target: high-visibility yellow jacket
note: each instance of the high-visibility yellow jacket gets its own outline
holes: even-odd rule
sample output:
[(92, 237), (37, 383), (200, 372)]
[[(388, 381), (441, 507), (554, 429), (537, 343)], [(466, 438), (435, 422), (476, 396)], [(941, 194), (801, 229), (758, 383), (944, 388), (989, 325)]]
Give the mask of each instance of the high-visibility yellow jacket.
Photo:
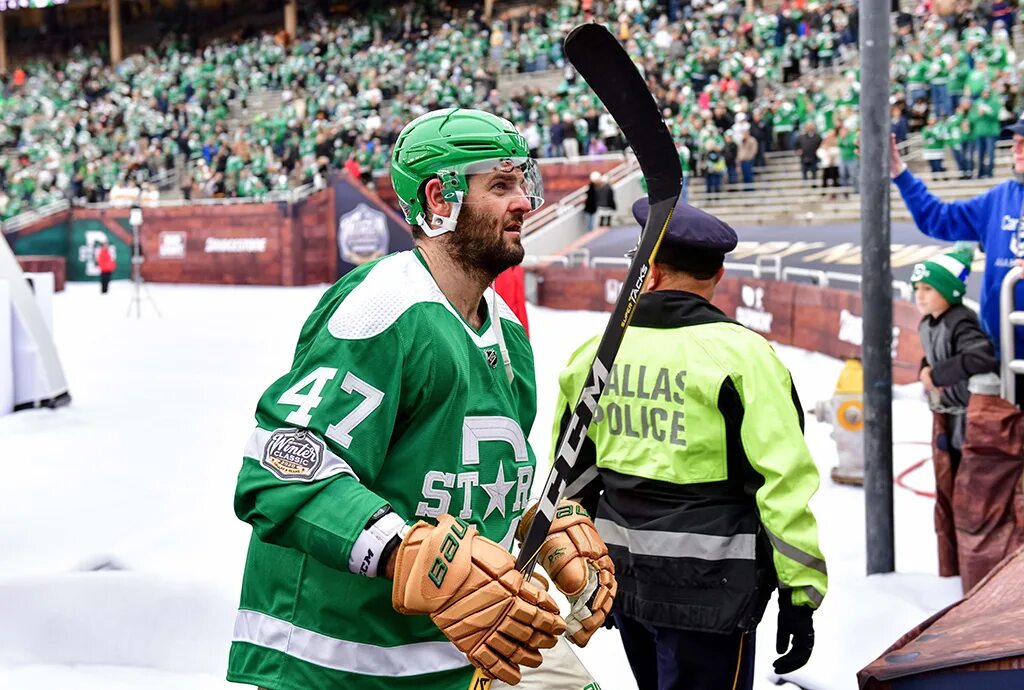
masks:
[[(773, 590), (777, 587), (797, 605), (818, 608), (827, 590), (826, 566), (818, 544), (816, 521), (807, 504), (819, 485), (818, 471), (803, 436), (803, 416), (791, 375), (764, 337), (732, 321), (702, 297), (686, 292), (662, 291), (643, 294), (612, 368), (576, 472), (596, 463), (599, 479), (575, 495), (596, 509), (596, 523), (616, 564), (619, 592), (615, 605), (620, 612), (647, 623), (686, 629), (725, 632), (754, 629)], [(556, 432), (564, 425), (590, 368), (599, 340), (596, 336), (577, 349), (561, 377)]]

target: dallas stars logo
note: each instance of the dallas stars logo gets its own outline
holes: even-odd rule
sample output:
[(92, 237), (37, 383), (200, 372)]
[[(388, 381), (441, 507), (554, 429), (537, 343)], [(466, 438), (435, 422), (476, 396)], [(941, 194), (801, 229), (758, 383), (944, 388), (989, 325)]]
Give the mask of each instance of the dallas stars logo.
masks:
[[(458, 467), (445, 468), (436, 467), (424, 473), (421, 492), (423, 500), (416, 505), (415, 515), (419, 517), (436, 517), (443, 513), (456, 515), (466, 520), (483, 521), (490, 519), (507, 519), (518, 514), (525, 506), (534, 474), (525, 437), (517, 422), (511, 418), (498, 416), (470, 416), (465, 419), (463, 427), (462, 453)], [(488, 497), (485, 505), (483, 495)]]

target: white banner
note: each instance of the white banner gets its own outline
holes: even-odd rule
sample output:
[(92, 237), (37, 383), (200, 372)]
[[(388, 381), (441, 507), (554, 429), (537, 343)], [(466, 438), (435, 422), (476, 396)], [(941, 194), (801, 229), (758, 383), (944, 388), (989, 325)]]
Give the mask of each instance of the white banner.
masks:
[[(39, 377), (38, 384), (27, 397), (23, 397), (21, 391), (16, 391), (15, 406), (33, 407), (42, 404), (52, 404), (59, 398), (66, 398), (68, 393), (66, 380), (51, 333), (39, 309), (39, 305), (7, 241), (1, 241), (0, 246), (0, 279), (7, 279), (13, 308), (10, 312), (14, 331), (23, 330), (28, 347), (37, 353), (36, 363), (30, 366), (38, 368)], [(7, 340), (14, 343), (15, 357), (17, 353), (18, 336), (16, 332)], [(22, 367), (20, 363), (15, 365), (16, 372)], [(51, 293), (53, 283), (49, 282)]]

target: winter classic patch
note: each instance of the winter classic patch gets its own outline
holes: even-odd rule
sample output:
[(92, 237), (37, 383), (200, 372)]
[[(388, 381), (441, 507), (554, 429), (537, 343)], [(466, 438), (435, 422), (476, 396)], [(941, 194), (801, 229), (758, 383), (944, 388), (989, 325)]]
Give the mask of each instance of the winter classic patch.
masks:
[(323, 443), (304, 429), (279, 429), (273, 433), (266, 444), (261, 464), (282, 480), (311, 480), (322, 465), (325, 447)]

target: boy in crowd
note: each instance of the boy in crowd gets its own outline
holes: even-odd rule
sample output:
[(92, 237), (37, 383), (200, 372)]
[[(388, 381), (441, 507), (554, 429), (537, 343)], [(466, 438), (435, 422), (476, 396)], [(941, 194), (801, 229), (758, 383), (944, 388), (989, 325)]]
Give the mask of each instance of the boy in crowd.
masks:
[(919, 331), (924, 357), (919, 377), (926, 391), (933, 414), (933, 462), (936, 479), (935, 527), (938, 539), (940, 576), (958, 575), (956, 535), (953, 518), (953, 493), (954, 479), (960, 462), (966, 424), (966, 411), (970, 395), (969, 380), (977, 375), (998, 372), (998, 363), (993, 346), (980, 327), (977, 315), (962, 303), (974, 253), (973, 245), (959, 242), (954, 249), (915, 266), (911, 278), (917, 307), (922, 316)]

